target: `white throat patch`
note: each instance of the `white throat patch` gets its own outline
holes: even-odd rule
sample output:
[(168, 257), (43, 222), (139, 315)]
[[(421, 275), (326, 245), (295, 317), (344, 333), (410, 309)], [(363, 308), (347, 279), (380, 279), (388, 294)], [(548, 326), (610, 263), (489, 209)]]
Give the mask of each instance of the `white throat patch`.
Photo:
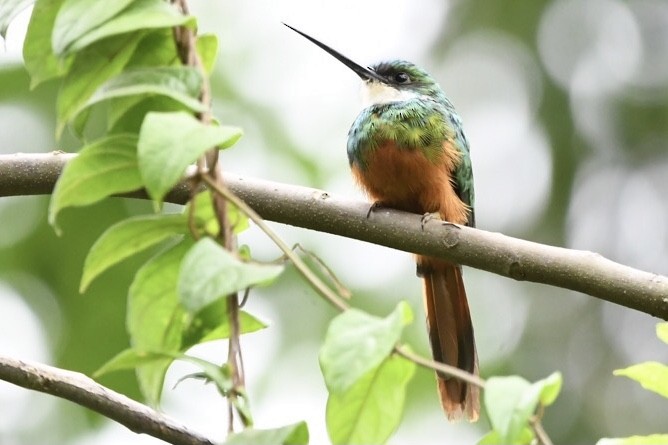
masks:
[(363, 82), (361, 91), (363, 108), (365, 108), (373, 105), (404, 101), (419, 97), (419, 94), (413, 91), (407, 90), (401, 90), (380, 82), (378, 81), (373, 81), (369, 82)]

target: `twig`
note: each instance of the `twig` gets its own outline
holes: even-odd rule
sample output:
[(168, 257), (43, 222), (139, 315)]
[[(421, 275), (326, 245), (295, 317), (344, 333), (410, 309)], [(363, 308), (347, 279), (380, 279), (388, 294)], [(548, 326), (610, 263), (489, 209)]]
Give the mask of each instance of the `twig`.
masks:
[(198, 181), (191, 180), (193, 181), (188, 181), (190, 192), (188, 212), (188, 226), (190, 233), (194, 240), (199, 240), (200, 234), (198, 233), (195, 216), (196, 212), (196, 202), (194, 198), (197, 195)]
[[(547, 284), (584, 293), (617, 304), (668, 320), (668, 277), (638, 270), (609, 260), (595, 253), (548, 246), (478, 229), (428, 223), (422, 231), (419, 216), (390, 209), (377, 210), (367, 220), (368, 203), (340, 197), (315, 189), (238, 176), (228, 172), (225, 175), (227, 187), (247, 203), (264, 219), (343, 236), (415, 253), (438, 257), (511, 278)], [(39, 154), (22, 154), (0, 155), (0, 196), (37, 195), (50, 193), (65, 163), (75, 155), (58, 152)], [(183, 204), (188, 200), (188, 188), (185, 182), (175, 187), (166, 197), (167, 202)], [(121, 196), (140, 198), (148, 198), (143, 190)]]
[(431, 370), (453, 377), (471, 384), (482, 389), (485, 387), (485, 380), (476, 375), (471, 374), (456, 367), (425, 358), (408, 350), (403, 346), (399, 345), (394, 348), (394, 352), (410, 361), (411, 361), (418, 365)]
[(347, 300), (348, 300), (352, 297), (352, 293), (341, 281), (330, 267), (318, 256), (313, 252), (303, 247), (301, 244), (298, 243), (293, 246), (293, 251), (300, 251), (314, 262), (332, 284), (339, 295)]
[(168, 417), (142, 404), (102, 386), (83, 374), (23, 360), (0, 356), (0, 379), (25, 388), (49, 394), (66, 399), (97, 412), (123, 425), (134, 432), (147, 434), (175, 445), (214, 445), (212, 441), (190, 430)]
[[(409, 360), (422, 367), (451, 376), (483, 389), (485, 388), (486, 381), (478, 376), (464, 371), (452, 366), (431, 360), (425, 358), (416, 354), (402, 346), (398, 345), (394, 350), (397, 354)], [(540, 414), (535, 414), (529, 418), (529, 423), (540, 445), (553, 445), (547, 433), (542, 426)], [(540, 404), (537, 409), (538, 413), (542, 412), (543, 407)]]
[(535, 415), (529, 419), (529, 423), (531, 426), (539, 443), (543, 445), (553, 445), (553, 444), (550, 438), (547, 434), (543, 427), (539, 417)]
[(317, 292), (339, 310), (344, 311), (348, 309), (348, 305), (343, 300), (315, 275), (305, 263), (301, 259), (264, 221), (256, 212), (230, 190), (226, 187), (215, 183), (209, 177), (204, 177), (203, 180), (212, 190), (221, 195), (231, 202), (252, 220), (279, 248), (292, 262), (297, 270), (313, 287)]
[[(237, 292), (227, 296), (227, 313), (230, 324), (230, 331), (227, 364), (230, 370), (233, 385), (233, 389), (228, 395), (228, 432), (233, 432), (233, 409), (237, 396), (245, 391), (245, 382), (242, 355), (240, 341), (239, 301)], [(199, 101), (204, 105), (204, 111), (198, 113), (198, 119), (205, 125), (210, 125), (212, 120), (210, 83), (196, 48), (196, 38), (195, 31), (188, 27), (183, 26), (174, 28), (174, 35), (180, 57), (183, 64), (196, 68), (202, 77), (202, 84)], [(221, 195), (213, 195), (213, 206), (220, 229), (218, 240), (228, 251), (236, 251), (236, 239), (227, 212), (226, 199)], [(222, 170), (218, 161), (218, 148), (214, 147), (197, 161), (198, 178), (210, 178), (214, 183), (224, 185)], [(172, 0), (177, 4), (184, 15), (189, 14), (189, 8), (186, 0)], [(250, 426), (248, 417), (239, 412), (244, 427)], [(208, 170), (204, 171), (205, 164)]]

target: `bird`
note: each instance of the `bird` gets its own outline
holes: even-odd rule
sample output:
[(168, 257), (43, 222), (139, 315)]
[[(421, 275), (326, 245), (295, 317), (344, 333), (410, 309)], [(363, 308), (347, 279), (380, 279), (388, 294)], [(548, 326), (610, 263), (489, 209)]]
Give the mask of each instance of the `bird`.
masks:
[[(321, 48), (357, 74), (362, 79), (362, 109), (348, 132), (347, 153), (352, 175), (373, 202), (367, 216), (377, 207), (387, 207), (423, 215), (423, 222), (435, 217), (450, 223), (475, 227), (473, 174), (468, 143), (463, 131), (462, 120), (438, 83), (425, 70), (406, 60), (391, 60), (364, 67), (300, 30), (283, 24)], [(475, 375), (479, 373), (473, 327), (460, 265), (434, 257), (416, 254), (417, 274), (423, 281), (423, 294), (429, 340), (434, 360), (460, 369)], [(441, 405), (448, 419), (476, 421), (480, 413), (479, 387), (437, 372), (436, 379)]]

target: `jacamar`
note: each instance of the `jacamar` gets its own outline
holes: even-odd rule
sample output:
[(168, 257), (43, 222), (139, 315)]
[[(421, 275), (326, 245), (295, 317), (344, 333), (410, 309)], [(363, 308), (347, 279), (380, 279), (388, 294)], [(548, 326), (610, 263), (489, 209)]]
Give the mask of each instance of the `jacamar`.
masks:
[[(445, 221), (473, 227), (475, 223), (473, 178), (468, 143), (462, 129), (461, 119), (437, 82), (426, 72), (412, 63), (401, 60), (386, 61), (364, 68), (330, 47), (294, 28), (286, 25), (330, 54), (356, 73), (363, 81), (363, 108), (349, 131), (347, 147), (348, 159), (354, 178), (374, 201), (373, 207), (383, 206), (426, 215), (435, 214)], [(416, 255), (417, 270), (424, 282), (424, 301), (431, 348), (435, 360), (477, 375), (478, 364), (472, 324), (460, 266), (438, 258)], [(449, 419), (466, 418), (474, 422), (479, 416), (479, 388), (437, 373), (438, 389), (442, 406)]]

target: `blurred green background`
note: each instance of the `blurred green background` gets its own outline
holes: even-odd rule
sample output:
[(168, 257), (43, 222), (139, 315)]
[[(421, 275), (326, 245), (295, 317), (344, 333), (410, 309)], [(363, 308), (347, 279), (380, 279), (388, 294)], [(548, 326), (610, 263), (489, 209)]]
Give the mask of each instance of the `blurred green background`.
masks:
[[(279, 24), (282, 20), (309, 33), (363, 64), (398, 56), (425, 66), (440, 82), (462, 116), (471, 145), (476, 185), (478, 227), (553, 245), (596, 251), (620, 263), (668, 275), (668, 3), (664, 0), (462, 1), (289, 1), (221, 2), (191, 1), (201, 32), (215, 32), (221, 41), (218, 67), (212, 79), (216, 113), (223, 122), (244, 127), (245, 138), (222, 158), (225, 168), (236, 173), (320, 188), (356, 199), (362, 197), (349, 176), (345, 151), (346, 133), (358, 110), (358, 80), (347, 69)], [(655, 318), (569, 291), (514, 281), (469, 269), (464, 272), (471, 304), (483, 376), (518, 374), (534, 380), (560, 369), (565, 379), (563, 394), (545, 416), (545, 426), (555, 443), (594, 443), (599, 437), (665, 432), (667, 401), (612, 373), (614, 369), (645, 360), (668, 361), (668, 348), (654, 337)], [(151, 212), (148, 203), (114, 199), (86, 209), (64, 211), (60, 239), (46, 224), (47, 197), (0, 198), (0, 352), (90, 373), (129, 344), (124, 331), (125, 292), (142, 257), (109, 270), (84, 296), (77, 293), (78, 282), (86, 250), (107, 226), (131, 214)], [(271, 323), (270, 329), (243, 338), (248, 386), (259, 428), (307, 419), (313, 443), (325, 443), (324, 412), (326, 394), (317, 363), (317, 351), (333, 311), (290, 272), (274, 286), (252, 294), (248, 309)], [(426, 356), (428, 349), (421, 313), (420, 286), (409, 254), (342, 238), (274, 224), (288, 243), (299, 242), (322, 257), (354, 292), (354, 304), (378, 314), (387, 314), (400, 299), (408, 299), (418, 315), (407, 336), (411, 344)], [(0, 443), (87, 443), (159, 443), (154, 439), (136, 435), (68, 403), (0, 383)], [(47, 84), (30, 93), (19, 54), (28, 12), (10, 28), (5, 52), (0, 55), (0, 153), (76, 150), (80, 143), (70, 137), (54, 142), (55, 84)], [(446, 423), (438, 405), (432, 373), (420, 369), (411, 385), (404, 422), (389, 443), (474, 443), (489, 428), (486, 419), (475, 425)], [(172, 389), (174, 382), (191, 368), (178, 365), (168, 373), (163, 410), (217, 440), (224, 438), (224, 405), (213, 389), (191, 381)], [(279, 253), (255, 228), (240, 237), (259, 259), (273, 259)], [(138, 398), (131, 372), (107, 376), (103, 383)], [(225, 356), (224, 342), (201, 346), (192, 353), (211, 358)]]

